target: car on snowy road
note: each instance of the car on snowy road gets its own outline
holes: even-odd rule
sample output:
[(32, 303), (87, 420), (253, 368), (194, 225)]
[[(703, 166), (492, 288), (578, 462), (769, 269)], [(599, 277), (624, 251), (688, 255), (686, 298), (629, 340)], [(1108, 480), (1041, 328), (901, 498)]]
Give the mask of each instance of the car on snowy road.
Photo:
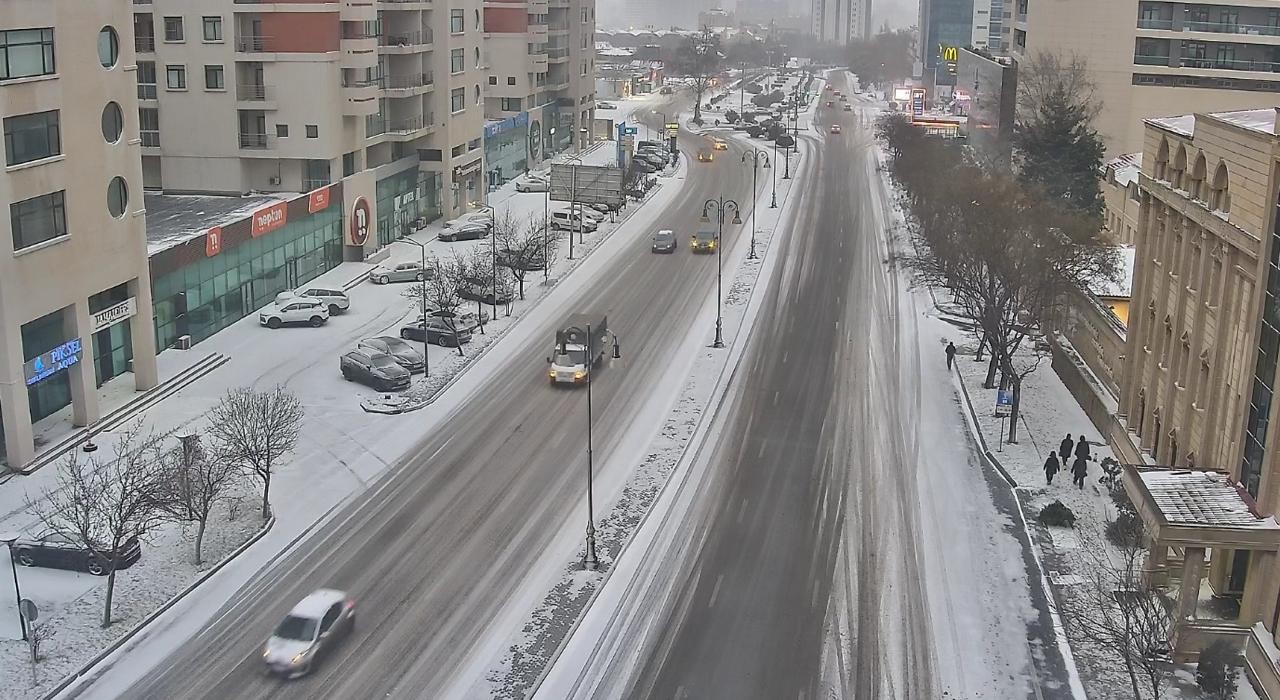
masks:
[(369, 274), (369, 279), (376, 284), (386, 284), (396, 282), (405, 282), (422, 281), (430, 277), (432, 272), (431, 268), (424, 268), (419, 261), (407, 261), (398, 263), (388, 262), (378, 266)]
[(677, 248), (677, 241), (674, 231), (665, 229), (659, 231), (653, 236), (651, 249), (653, 253), (674, 253)]
[[(447, 347), (456, 347), (470, 342), (472, 338), (471, 329), (467, 327), (466, 317), (462, 317), (453, 323), (454, 329), (449, 328), (449, 323), (443, 318), (436, 316), (428, 316), (425, 328), (421, 318), (414, 322), (402, 326), (399, 332), (402, 339), (423, 342), (424, 335), (427, 343)], [(473, 315), (468, 314), (467, 317), (474, 319)]]
[(446, 228), (437, 235), (437, 239), (443, 242), (454, 242), (472, 240), (479, 240), (488, 237), (490, 233), (490, 224), (482, 221), (470, 221), (462, 223), (455, 227)]
[(330, 589), (319, 589), (298, 602), (276, 628), (266, 642), (263, 649), (263, 660), (269, 673), (295, 678), (305, 675), (311, 671), (319, 660), (330, 652), (336, 644), (351, 633), (355, 622), (355, 601), (344, 592)]

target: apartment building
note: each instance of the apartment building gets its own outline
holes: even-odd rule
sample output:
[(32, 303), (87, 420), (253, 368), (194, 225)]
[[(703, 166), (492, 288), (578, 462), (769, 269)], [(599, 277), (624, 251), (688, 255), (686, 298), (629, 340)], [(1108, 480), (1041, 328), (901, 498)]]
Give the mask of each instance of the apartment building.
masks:
[[(1144, 518), (1153, 542), (1149, 567), (1154, 575), (1180, 578), (1174, 644), (1179, 656), (1193, 654), (1215, 636), (1248, 637), (1249, 676), (1272, 697), (1280, 697), (1280, 675), (1264, 650), (1276, 648), (1280, 575), (1275, 566), (1280, 533), (1272, 519), (1280, 504), (1280, 444), (1268, 427), (1279, 418), (1273, 397), (1280, 344), (1280, 215), (1280, 134), (1276, 108), (1147, 119), (1138, 180), (1140, 204), (1136, 234), (1136, 268), (1118, 415), (1109, 441), (1124, 463), (1170, 465), (1128, 469), (1125, 486)], [(1198, 594), (1205, 572), (1214, 595), (1238, 602), (1235, 618), (1215, 612), (1209, 621)], [(1187, 468), (1225, 472), (1221, 478)], [(1180, 577), (1172, 563), (1182, 560)]]
[(4, 133), (4, 166), (0, 173), (0, 201), (8, 209), (0, 242), (0, 446), (9, 465), (24, 465), (35, 453), (33, 423), (70, 407), (70, 420), (83, 427), (100, 418), (98, 387), (108, 379), (131, 371), (138, 391), (157, 384), (147, 259), (131, 25), (132, 7), (117, 0), (6, 0), (0, 4), (0, 117)]
[(972, 33), (969, 46), (998, 54), (1006, 52), (1012, 42), (1013, 17), (1012, 10), (1013, 0), (974, 0), (972, 23)]
[(871, 0), (812, 0), (810, 13), (813, 34), (821, 41), (845, 44), (851, 41), (865, 39), (870, 36), (871, 26)]
[(489, 119), (484, 132), (488, 183), (497, 185), (537, 165), (570, 147), (583, 148), (589, 140), (595, 105), (595, 3), (591, 0), (489, 0), (484, 9), (484, 48), (488, 69), (484, 114)]
[(920, 0), (920, 59), (923, 65), (926, 85), (955, 85), (955, 79), (942, 55), (945, 46), (955, 49), (972, 45), (974, 33), (975, 1), (980, 2), (984, 0)]
[(1094, 123), (1106, 142), (1108, 158), (1138, 150), (1143, 146), (1143, 119), (1202, 111), (1250, 109), (1271, 106), (1280, 101), (1280, 8), (1269, 3), (1171, 2), (1151, 0), (1079, 0), (1070, 3), (1053, 0), (1016, 0), (1014, 7), (1014, 35), (1010, 53), (1021, 59), (1041, 51), (1063, 55), (1077, 54), (1087, 59), (1103, 110)]
[(483, 175), (483, 82), (481, 0), (457, 0), (446, 7), (424, 0), (321, 0), (305, 3), (263, 3), (238, 0), (134, 0), (132, 34), (138, 57), (137, 83), (145, 186), (171, 193), (305, 193), (342, 180), (351, 203), (362, 196), (370, 202), (379, 235), (367, 244), (370, 251), (395, 239), (411, 220), (453, 216), (485, 198)]

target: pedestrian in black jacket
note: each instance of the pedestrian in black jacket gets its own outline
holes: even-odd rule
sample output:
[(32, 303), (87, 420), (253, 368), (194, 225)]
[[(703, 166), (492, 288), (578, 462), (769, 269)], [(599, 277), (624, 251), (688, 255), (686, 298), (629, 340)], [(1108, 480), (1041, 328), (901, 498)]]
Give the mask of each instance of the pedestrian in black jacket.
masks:
[(952, 342), (949, 342), (945, 349), (947, 367), (949, 371), (952, 367), (956, 353), (956, 348)]
[(1051, 484), (1054, 476), (1060, 469), (1060, 464), (1056, 452), (1051, 451), (1044, 465), (1044, 469), (1046, 476), (1047, 484)]
[(1082, 433), (1075, 448), (1075, 454), (1077, 457), (1081, 457), (1087, 461), (1090, 457), (1090, 447), (1084, 435)]
[(1064, 468), (1067, 464), (1068, 460), (1070, 460), (1074, 446), (1074, 442), (1070, 434), (1067, 434), (1060, 444), (1058, 454), (1060, 455)]
[(1079, 489), (1083, 489), (1088, 470), (1087, 461), (1083, 456), (1077, 456), (1074, 461), (1072, 467), (1073, 482), (1077, 485)]

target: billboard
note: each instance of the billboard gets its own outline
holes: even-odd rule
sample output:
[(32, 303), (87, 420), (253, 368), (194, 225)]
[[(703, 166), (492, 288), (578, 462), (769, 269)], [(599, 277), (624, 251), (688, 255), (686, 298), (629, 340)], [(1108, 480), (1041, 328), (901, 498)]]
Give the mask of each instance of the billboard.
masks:
[(584, 165), (573, 163), (557, 163), (552, 165), (549, 187), (549, 198), (556, 201), (571, 201), (588, 204), (603, 204), (611, 206), (620, 206), (623, 201), (623, 172), (620, 167)]
[(925, 110), (925, 90), (920, 88), (914, 88), (911, 94), (911, 112), (913, 116), (922, 116)]

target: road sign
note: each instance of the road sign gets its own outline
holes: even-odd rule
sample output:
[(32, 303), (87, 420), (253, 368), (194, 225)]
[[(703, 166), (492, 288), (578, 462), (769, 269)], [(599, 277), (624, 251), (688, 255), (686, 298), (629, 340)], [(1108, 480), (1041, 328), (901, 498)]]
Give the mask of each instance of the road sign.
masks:
[(997, 393), (995, 408), (995, 415), (1002, 417), (1010, 416), (1012, 412), (1013, 402), (1013, 394), (1012, 390), (998, 390)]
[(679, 125), (677, 122), (670, 122), (665, 125), (666, 133), (668, 138), (673, 138), (678, 135)]
[(29, 622), (34, 622), (38, 620), (39, 613), (37, 608), (32, 600), (24, 598), (19, 603), (20, 614)]

